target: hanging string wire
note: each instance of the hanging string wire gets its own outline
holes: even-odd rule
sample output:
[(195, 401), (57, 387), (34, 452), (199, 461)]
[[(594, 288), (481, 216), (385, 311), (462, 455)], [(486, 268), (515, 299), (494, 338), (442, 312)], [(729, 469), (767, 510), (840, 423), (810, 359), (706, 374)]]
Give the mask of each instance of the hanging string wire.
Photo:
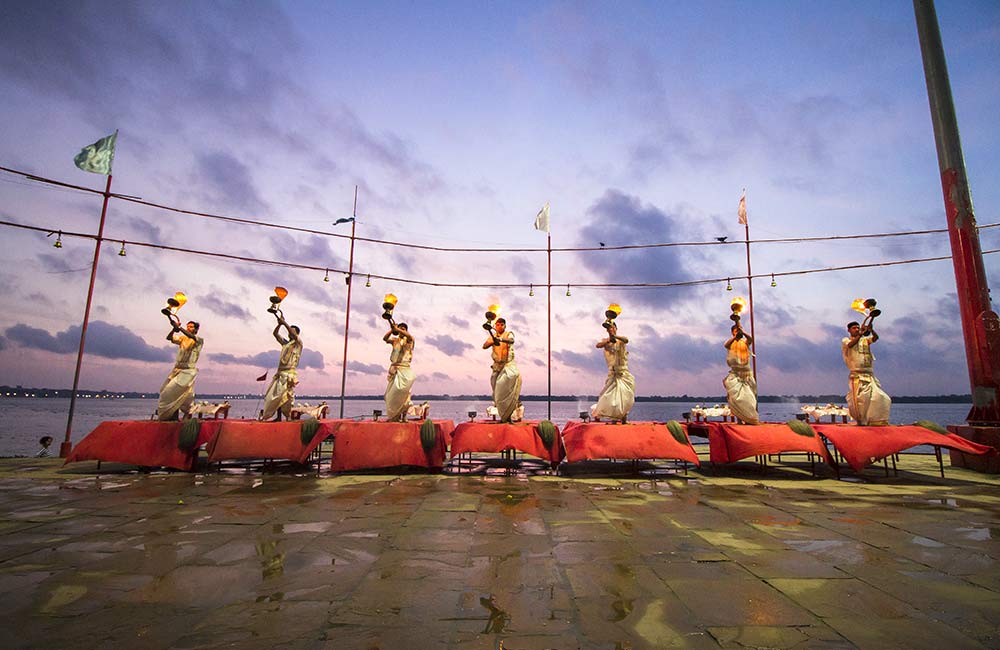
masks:
[[(301, 233), (345, 239), (351, 239), (350, 235), (324, 230), (307, 228), (184, 209), (160, 204), (133, 196), (111, 193), (110, 197), (128, 202), (174, 213), (237, 224), (269, 228)], [(928, 229), (922, 230), (866, 234), (758, 239), (750, 239), (750, 244), (778, 244), (868, 239), (947, 233), (947, 229)], [(383, 245), (440, 252), (485, 253), (493, 252), (514, 253), (547, 252), (549, 248), (535, 247), (509, 248), (463, 247), (442, 247), (366, 237), (356, 236), (354, 240)], [(745, 245), (744, 240), (721, 241), (670, 242), (591, 247), (552, 247), (551, 252), (578, 252), (628, 250), (680, 247)], [(0, 171), (21, 176), (37, 182), (99, 195), (104, 195), (101, 191), (55, 180), (0, 166)], [(1000, 222), (979, 225), (977, 229), (982, 230), (1000, 226)]]
[[(310, 265), (282, 260), (266, 259), (249, 256), (165, 245), (113, 236), (103, 238), (104, 241), (120, 242), (124, 245), (134, 246), (259, 265), (348, 275), (348, 270), (326, 266)], [(839, 271), (892, 266), (950, 260), (951, 256), (932, 257), (796, 270), (768, 272), (753, 274), (750, 278), (782, 277)], [(503, 289), (526, 288), (532, 286), (546, 286), (545, 282), (519, 283), (465, 283), (439, 282), (356, 271), (354, 275), (365, 275), (375, 279), (421, 286), (448, 288), (482, 288)], [(704, 285), (720, 283), (736, 278), (747, 279), (746, 275), (732, 275), (730, 276), (673, 282), (625, 283), (571, 283), (574, 289), (603, 289), (607, 288), (626, 289), (650, 289)], [(52, 233), (54, 229), (0, 220), (0, 226), (45, 233)], [(97, 236), (93, 234), (61, 230), (63, 237), (73, 237), (96, 240)], [(1000, 249), (982, 251), (983, 255), (998, 253)], [(560, 286), (566, 282), (554, 282), (551, 286)]]

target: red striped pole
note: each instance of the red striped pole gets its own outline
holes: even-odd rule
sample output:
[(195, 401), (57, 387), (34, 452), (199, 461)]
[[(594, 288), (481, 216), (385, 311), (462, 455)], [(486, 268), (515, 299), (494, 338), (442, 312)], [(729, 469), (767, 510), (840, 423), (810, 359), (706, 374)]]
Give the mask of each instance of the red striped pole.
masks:
[(344, 417), (347, 364), (348, 352), (348, 343), (350, 316), (350, 310), (353, 280), (353, 265), (355, 240), (356, 212), (358, 192), (357, 184), (355, 190), (354, 205), (352, 216), (351, 241), (350, 249), (349, 266), (347, 278), (347, 291), (345, 325), (343, 362), (342, 369), (342, 381), (340, 401), (340, 419)]
[(94, 255), (84, 316), (81, 329), (81, 333), (67, 422), (65, 438), (60, 447), (60, 457), (68, 457), (72, 448), (71, 437), (74, 412), (85, 346), (85, 342), (93, 296), (98, 264), (110, 194), (110, 189), (113, 175), (109, 174), (107, 179), (106, 188), (103, 194), (103, 203), (98, 233), (96, 238)]

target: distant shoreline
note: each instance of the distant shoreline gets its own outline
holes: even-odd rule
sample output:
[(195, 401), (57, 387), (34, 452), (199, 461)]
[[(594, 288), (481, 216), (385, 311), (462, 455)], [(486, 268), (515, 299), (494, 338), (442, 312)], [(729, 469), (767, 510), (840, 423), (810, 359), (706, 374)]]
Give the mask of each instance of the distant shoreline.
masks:
[[(71, 389), (32, 388), (0, 386), (0, 398), (60, 398), (67, 399), (71, 397)], [(844, 403), (845, 395), (762, 395), (757, 398), (759, 403), (804, 403), (809, 404)], [(891, 396), (894, 403), (949, 403), (972, 404), (970, 394), (961, 395), (950, 394), (926, 396)], [(87, 399), (155, 399), (158, 393), (123, 391), (97, 391), (80, 389), (76, 397)], [(698, 396), (683, 395), (669, 396), (636, 396), (636, 402), (683, 402), (726, 403), (726, 395)], [(413, 401), (491, 401), (493, 396), (486, 394), (464, 395), (436, 394), (417, 394), (412, 397)], [(197, 400), (254, 399), (260, 398), (259, 394), (234, 393), (230, 394), (198, 393)], [(596, 402), (597, 395), (552, 395), (553, 402)], [(340, 401), (340, 395), (296, 395), (297, 399), (303, 401), (315, 400)], [(383, 399), (383, 394), (368, 395), (348, 395), (343, 398), (347, 401), (379, 401)], [(520, 400), (529, 402), (548, 401), (548, 395), (522, 395)]]

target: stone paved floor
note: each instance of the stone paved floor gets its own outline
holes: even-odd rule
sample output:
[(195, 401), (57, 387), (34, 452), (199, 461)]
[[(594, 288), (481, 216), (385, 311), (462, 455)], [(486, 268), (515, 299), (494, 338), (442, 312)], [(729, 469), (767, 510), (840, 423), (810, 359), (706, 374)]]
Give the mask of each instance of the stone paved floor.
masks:
[(666, 478), (574, 476), (323, 475), (235, 470), (209, 474), (113, 472), (85, 462), (62, 470), (59, 460), (9, 459), (0, 461), (0, 612), (5, 648), (485, 648), (489, 649), (794, 647), (811, 648), (1000, 648), (1000, 479), (951, 468), (946, 479), (938, 479), (933, 458), (904, 456), (898, 478), (869, 468), (863, 481), (814, 478), (796, 468), (773, 467), (763, 476), (749, 463), (715, 477), (708, 472)]

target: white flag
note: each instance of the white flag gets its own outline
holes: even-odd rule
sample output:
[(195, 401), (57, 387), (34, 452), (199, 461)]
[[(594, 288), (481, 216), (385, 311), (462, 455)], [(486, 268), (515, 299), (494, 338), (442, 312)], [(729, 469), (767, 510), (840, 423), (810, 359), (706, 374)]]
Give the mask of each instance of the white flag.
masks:
[(747, 225), (748, 221), (747, 220), (746, 197), (746, 191), (744, 187), (738, 206), (738, 210), (739, 224)]
[(541, 231), (550, 232), (550, 207), (548, 201), (537, 214), (534, 224), (535, 229)]

